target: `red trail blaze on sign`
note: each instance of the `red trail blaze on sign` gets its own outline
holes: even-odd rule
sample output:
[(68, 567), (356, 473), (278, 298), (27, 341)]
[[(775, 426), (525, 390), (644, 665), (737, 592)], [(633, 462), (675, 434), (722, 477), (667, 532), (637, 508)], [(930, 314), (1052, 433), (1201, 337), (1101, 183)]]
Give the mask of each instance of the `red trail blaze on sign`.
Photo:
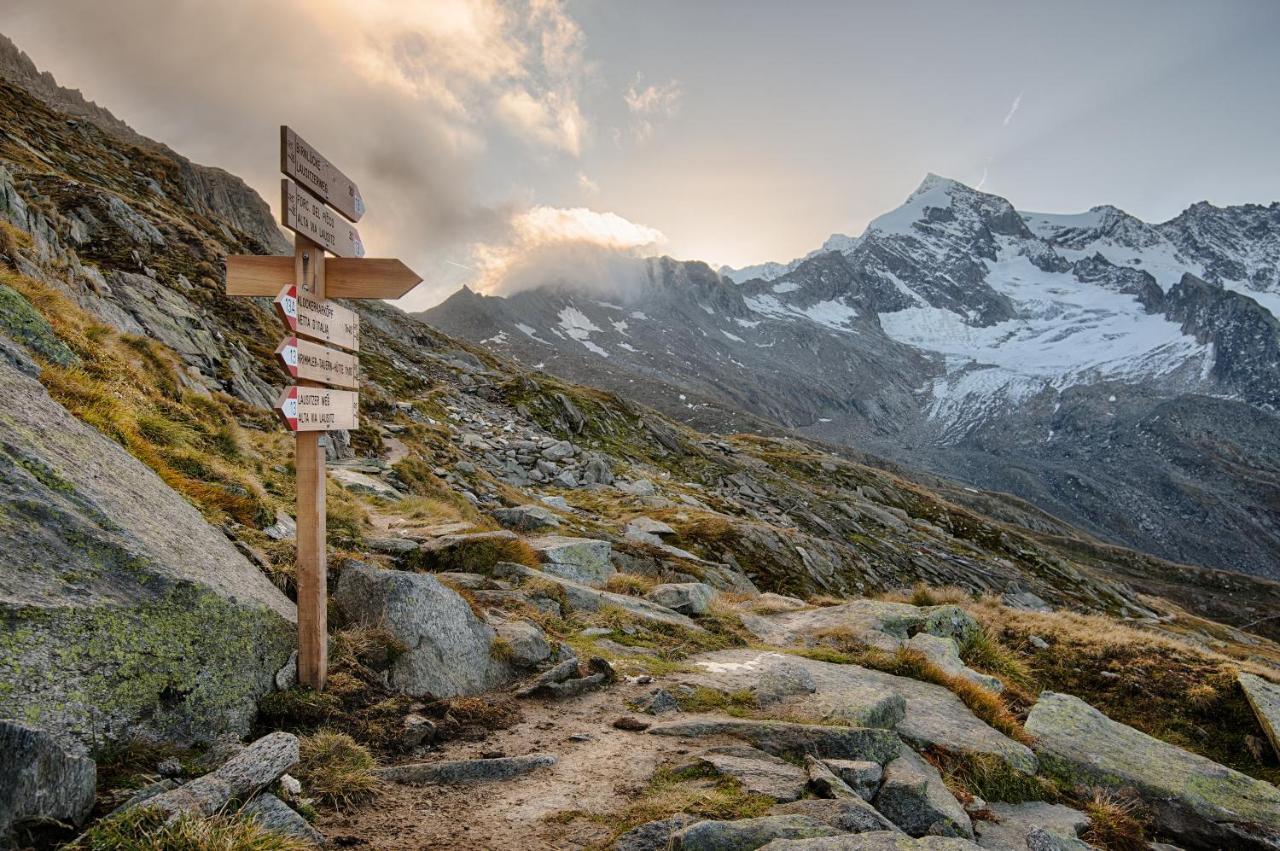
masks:
[(322, 388), (293, 386), (285, 389), (277, 403), (277, 409), (287, 425), (294, 432), (353, 430), (358, 428), (358, 393), (350, 391)]

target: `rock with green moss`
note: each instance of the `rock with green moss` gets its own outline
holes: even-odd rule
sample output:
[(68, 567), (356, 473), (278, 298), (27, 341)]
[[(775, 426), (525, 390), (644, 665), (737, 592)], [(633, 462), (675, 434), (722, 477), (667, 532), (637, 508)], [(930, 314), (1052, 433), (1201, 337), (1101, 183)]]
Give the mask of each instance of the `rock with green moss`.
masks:
[(775, 840), (762, 847), (760, 851), (975, 851), (981, 847), (965, 839), (951, 837), (929, 836), (912, 839), (901, 834), (885, 831), (871, 832), (824, 838), (792, 840)]
[(1037, 741), (1037, 750), (1044, 770), (1066, 783), (1135, 789), (1154, 814), (1161, 832), (1175, 838), (1179, 844), (1194, 848), (1280, 849), (1280, 789), (1114, 721), (1077, 697), (1044, 691), (1028, 717), (1026, 729)]
[(93, 745), (143, 736), (184, 743), (206, 741), (224, 732), (247, 733), (259, 698), (273, 689), (273, 675), (286, 662), (295, 639), (295, 606), (192, 506), (122, 448), (75, 418), (50, 398), (40, 384), (0, 360), (0, 716), (40, 727), (58, 738)]
[(798, 839), (838, 835), (840, 831), (814, 818), (803, 815), (775, 815), (731, 821), (709, 820), (695, 823), (674, 834), (670, 840), (670, 847), (682, 851), (739, 851), (758, 848), (776, 839)]
[(1280, 686), (1255, 675), (1243, 672), (1238, 675), (1238, 681), (1250, 705), (1276, 753), (1280, 756)]
[(0, 283), (0, 334), (22, 345), (39, 357), (60, 366), (71, 366), (78, 362), (78, 358), (56, 335), (45, 318), (18, 292), (5, 284)]
[(840, 605), (771, 614), (743, 614), (743, 624), (762, 641), (779, 646), (800, 643), (816, 634), (836, 632), (867, 646), (891, 652), (900, 648), (914, 635), (921, 633), (942, 638), (950, 638), (961, 644), (980, 629), (973, 617), (957, 606), (947, 605), (918, 607), (908, 604), (865, 599), (857, 599)]

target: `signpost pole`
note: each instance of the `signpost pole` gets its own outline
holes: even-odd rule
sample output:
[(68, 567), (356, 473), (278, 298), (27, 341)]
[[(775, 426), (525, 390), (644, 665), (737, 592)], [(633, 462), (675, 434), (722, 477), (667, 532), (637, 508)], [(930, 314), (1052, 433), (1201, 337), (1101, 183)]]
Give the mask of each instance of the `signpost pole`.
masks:
[[(299, 651), (297, 667), (299, 683), (319, 691), (324, 688), (327, 670), (327, 580), (325, 472), (325, 455), (320, 431), (297, 431), (295, 435), (295, 463), (297, 498), (296, 513), (297, 537), (296, 572)], [(319, 300), (325, 299), (324, 248), (299, 234), (295, 236), (295, 272), (298, 291)], [(298, 381), (299, 386), (323, 386), (315, 382)]]

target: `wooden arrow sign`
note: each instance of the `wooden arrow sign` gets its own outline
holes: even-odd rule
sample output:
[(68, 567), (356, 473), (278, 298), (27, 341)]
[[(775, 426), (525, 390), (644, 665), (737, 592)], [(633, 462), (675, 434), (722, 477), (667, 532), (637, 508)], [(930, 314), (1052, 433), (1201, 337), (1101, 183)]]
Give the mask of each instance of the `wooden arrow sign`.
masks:
[(358, 222), (365, 212), (364, 203), (356, 184), (314, 148), (303, 140), (289, 127), (281, 126), (281, 171), (293, 179), (301, 186), (335, 209), (352, 222)]
[[(398, 259), (368, 258), (330, 258), (325, 261), (326, 295), (330, 298), (370, 298), (393, 299), (401, 297), (423, 280)], [(235, 296), (275, 296), (282, 286), (295, 282), (295, 258), (282, 256), (236, 255), (226, 257), (226, 293)]]
[(285, 338), (277, 348), (276, 353), (285, 371), (293, 378), (321, 383), (354, 390), (358, 385), (358, 358), (354, 355), (334, 349), (303, 339), (291, 336)]
[(354, 311), (328, 300), (318, 300), (298, 292), (297, 286), (289, 285), (280, 290), (274, 302), (277, 313), (288, 330), (298, 335), (353, 351), (359, 351), (359, 315)]
[(277, 402), (277, 410), (292, 431), (301, 432), (340, 430), (353, 430), (359, 428), (358, 407), (359, 393), (343, 390), (294, 386), (286, 388)]
[(365, 251), (357, 230), (351, 225), (341, 220), (329, 207), (298, 187), (291, 179), (282, 178), (282, 197), (283, 223), (285, 227), (311, 240), (325, 249), (341, 257), (362, 257)]

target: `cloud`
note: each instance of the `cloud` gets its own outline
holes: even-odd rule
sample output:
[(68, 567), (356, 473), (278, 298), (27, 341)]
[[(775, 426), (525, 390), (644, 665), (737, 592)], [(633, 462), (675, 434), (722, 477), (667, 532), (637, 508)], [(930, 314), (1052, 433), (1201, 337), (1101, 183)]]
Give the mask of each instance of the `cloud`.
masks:
[(472, 285), (480, 291), (506, 294), (549, 283), (571, 283), (615, 292), (629, 289), (642, 278), (645, 265), (641, 258), (644, 253), (665, 242), (665, 235), (657, 229), (633, 222), (615, 213), (588, 209), (536, 206), (513, 215), (504, 239), (491, 243), (478, 243), (471, 249), (475, 264), (481, 271)]
[(652, 137), (658, 120), (672, 117), (678, 113), (682, 94), (682, 87), (678, 81), (670, 80), (665, 83), (644, 85), (643, 74), (637, 74), (635, 80), (630, 84), (623, 97), (632, 119), (631, 130), (635, 139), (642, 142)]
[[(136, 128), (196, 161), (220, 166), (242, 177), (272, 204), (278, 204), (278, 124), (287, 123), (359, 182), (370, 211), (358, 226), (373, 255), (401, 257), (428, 280), (415, 300), (428, 301), (461, 282), (444, 260), (465, 261), (467, 245), (503, 239), (523, 198), (481, 197), (476, 178), (497, 143), (504, 158), (580, 155), (589, 140), (591, 126), (580, 105), (580, 92), (591, 71), (583, 33), (557, 0), (257, 0), (223, 0), (196, 8), (189, 2), (62, 0), (57, 3), (5, 4), (5, 32), (64, 85), (80, 89)], [(492, 131), (499, 126), (512, 134), (506, 142)]]
[(1024, 91), (1020, 91), (1013, 101), (1007, 113), (1002, 122), (1002, 127), (1008, 127), (1014, 118), (1020, 106)]
[(589, 177), (585, 172), (579, 171), (577, 174), (577, 181), (580, 188), (590, 194), (597, 194), (600, 190), (598, 183)]

